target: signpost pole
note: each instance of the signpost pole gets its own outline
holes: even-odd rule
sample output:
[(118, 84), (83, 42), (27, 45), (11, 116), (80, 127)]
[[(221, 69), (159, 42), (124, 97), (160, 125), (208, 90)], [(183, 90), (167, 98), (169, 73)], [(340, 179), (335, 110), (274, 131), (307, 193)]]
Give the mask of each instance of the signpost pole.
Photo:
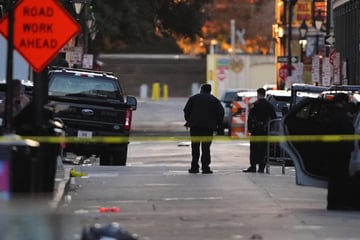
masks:
[(41, 130), (43, 123), (43, 106), (46, 105), (46, 97), (44, 93), (47, 89), (45, 85), (47, 85), (47, 81), (45, 72), (48, 72), (45, 70), (39, 73), (34, 73), (33, 77), (34, 83), (33, 92), (34, 112), (33, 118), (34, 130), (36, 130), (36, 135), (41, 135)]
[[(33, 106), (33, 128), (35, 131), (35, 135), (39, 136), (46, 135), (44, 131), (46, 122), (48, 119), (44, 111), (45, 111), (44, 106), (46, 105), (48, 98), (48, 83), (47, 79), (48, 71), (46, 67), (42, 72), (38, 73), (34, 73), (33, 77), (34, 81), (33, 96), (34, 105)], [(36, 192), (52, 192), (53, 183), (52, 178), (53, 178), (54, 170), (48, 156), (46, 156), (46, 150), (47, 144), (40, 144), (37, 157), (37, 163), (36, 174), (34, 174), (36, 186), (34, 186)]]
[(292, 69), (291, 54), (292, 56), (291, 50), (292, 32), (292, 13), (293, 15), (292, 1), (290, 0), (288, 3), (289, 8), (288, 15), (288, 45), (287, 43), (288, 51), (288, 63), (287, 61), (288, 68), (288, 72), (287, 77), (291, 77), (292, 75)]
[[(332, 24), (332, 2), (331, 0), (327, 0), (327, 4), (326, 21), (326, 35), (329, 36), (331, 32)], [(326, 57), (329, 57), (330, 51), (330, 46), (327, 45), (326, 48)]]
[(292, 53), (291, 49), (292, 33), (292, 22), (293, 8), (297, 1), (298, 0), (288, 0), (289, 11), (288, 12), (288, 63), (287, 61), (288, 67), (288, 72), (287, 76), (290, 77), (292, 76)]
[[(8, 131), (12, 131), (12, 100), (13, 94), (12, 90), (13, 76), (13, 53), (14, 47), (30, 64), (35, 72), (31, 114), (32, 114), (33, 126), (32, 132), (36, 135), (40, 136), (49, 134), (49, 130), (47, 125), (49, 117), (44, 107), (47, 103), (48, 90), (47, 83), (48, 74), (47, 67), (65, 44), (80, 31), (80, 26), (62, 6), (58, 0), (22, 0), (18, 2), (15, 0), (9, 0), (9, 13), (7, 17), (0, 19), (0, 33), (8, 39), (7, 91), (6, 102), (6, 113), (5, 126)], [(56, 166), (56, 159), (55, 152), (53, 144), (41, 143), (33, 161), (29, 162), (31, 169), (31, 181), (32, 185), (29, 191), (45, 193), (50, 193), (53, 191)], [(26, 180), (23, 175), (13, 174), (14, 178), (25, 180), (21, 182), (25, 184)], [(33, 44), (34, 40), (38, 43)], [(33, 27), (25, 27), (30, 25)]]
[(13, 44), (14, 38), (14, 16), (15, 0), (10, 0), (8, 4), (8, 20), (9, 18), (8, 27), (8, 39), (7, 44), (8, 42), (7, 51), (7, 58), (6, 81), (6, 87), (5, 118), (5, 127), (6, 131), (11, 132), (12, 130), (12, 116), (13, 110), (12, 112), (13, 102), (12, 103), (13, 95), (12, 85), (13, 81), (13, 60), (14, 42)]

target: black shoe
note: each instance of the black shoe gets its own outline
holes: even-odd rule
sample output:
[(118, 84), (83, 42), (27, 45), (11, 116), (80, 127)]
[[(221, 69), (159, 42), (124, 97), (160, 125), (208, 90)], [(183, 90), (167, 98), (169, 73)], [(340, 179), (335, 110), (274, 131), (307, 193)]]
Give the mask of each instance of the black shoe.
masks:
[(331, 210), (346, 211), (351, 211), (356, 210), (356, 209), (349, 205), (345, 205), (341, 204), (335, 205), (331, 204), (330, 206), (328, 203), (327, 208), (327, 210)]
[(204, 170), (203, 169), (202, 174), (212, 174), (213, 172), (213, 171), (209, 169), (210, 170)]
[(250, 167), (248, 168), (243, 170), (243, 172), (256, 172), (256, 168), (254, 167)]
[(258, 173), (264, 173), (264, 168), (259, 168), (258, 171)]
[(194, 169), (190, 168), (188, 171), (189, 173), (194, 174), (199, 173), (199, 170), (198, 169)]

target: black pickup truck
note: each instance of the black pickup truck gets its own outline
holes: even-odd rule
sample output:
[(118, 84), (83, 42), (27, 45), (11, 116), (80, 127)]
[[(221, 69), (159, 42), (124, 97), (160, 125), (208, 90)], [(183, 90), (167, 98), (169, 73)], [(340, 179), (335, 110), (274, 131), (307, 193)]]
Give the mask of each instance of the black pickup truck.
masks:
[[(100, 157), (100, 165), (126, 165), (127, 157), (127, 153), (132, 117), (132, 113), (137, 107), (137, 101), (135, 97), (131, 96), (124, 96), (120, 83), (118, 78), (111, 73), (89, 70), (64, 68), (60, 69), (54, 69), (49, 71), (48, 93), (49, 101), (49, 105), (53, 110), (56, 118), (61, 119), (65, 127), (66, 136), (75, 139), (66, 142), (64, 151), (73, 153), (77, 155), (84, 156), (96, 155)], [(84, 141), (76, 141), (76, 139), (81, 140), (82, 137)]]

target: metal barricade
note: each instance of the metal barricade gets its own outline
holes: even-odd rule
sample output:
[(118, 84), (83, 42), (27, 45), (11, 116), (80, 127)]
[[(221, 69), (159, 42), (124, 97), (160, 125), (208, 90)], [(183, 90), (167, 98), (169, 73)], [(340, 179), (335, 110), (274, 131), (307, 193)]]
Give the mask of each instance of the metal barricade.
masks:
[(248, 107), (247, 103), (246, 103), (242, 101), (234, 101), (233, 104), (232, 108), (231, 123), (231, 136), (232, 138), (236, 138), (246, 136), (246, 135), (247, 125), (246, 127), (247, 121)]
[[(291, 159), (285, 151), (280, 147), (280, 143), (278, 142), (269, 142), (268, 140), (267, 144), (266, 165), (266, 173), (269, 174), (270, 172), (270, 165), (281, 165), (282, 167), (282, 174), (285, 174), (285, 169), (286, 163), (287, 161), (291, 161)], [(268, 122), (268, 135), (271, 136), (279, 136), (280, 134), (280, 129), (281, 119), (274, 119)]]
[(253, 96), (243, 96), (245, 97), (241, 97), (241, 100), (237, 100), (233, 102), (233, 105), (231, 111), (232, 112), (231, 119), (231, 137), (233, 138), (237, 138), (249, 135), (247, 123), (247, 120), (249, 112), (249, 106), (257, 100), (257, 98)]

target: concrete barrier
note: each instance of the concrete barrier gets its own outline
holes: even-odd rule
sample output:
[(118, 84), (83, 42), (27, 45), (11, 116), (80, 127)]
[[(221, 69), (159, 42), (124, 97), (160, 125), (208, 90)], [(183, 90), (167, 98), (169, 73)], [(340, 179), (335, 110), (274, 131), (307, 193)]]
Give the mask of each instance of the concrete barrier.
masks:
[(158, 101), (160, 98), (160, 83), (156, 82), (154, 84), (153, 82), (152, 89), (152, 100), (154, 101)]
[(146, 84), (142, 84), (140, 87), (140, 99), (146, 100), (147, 98), (148, 100), (148, 85)]
[(166, 101), (168, 100), (168, 85), (166, 84), (164, 84), (163, 89), (163, 100)]
[(191, 95), (195, 95), (195, 94), (199, 93), (200, 86), (199, 83), (192, 83), (191, 88)]

